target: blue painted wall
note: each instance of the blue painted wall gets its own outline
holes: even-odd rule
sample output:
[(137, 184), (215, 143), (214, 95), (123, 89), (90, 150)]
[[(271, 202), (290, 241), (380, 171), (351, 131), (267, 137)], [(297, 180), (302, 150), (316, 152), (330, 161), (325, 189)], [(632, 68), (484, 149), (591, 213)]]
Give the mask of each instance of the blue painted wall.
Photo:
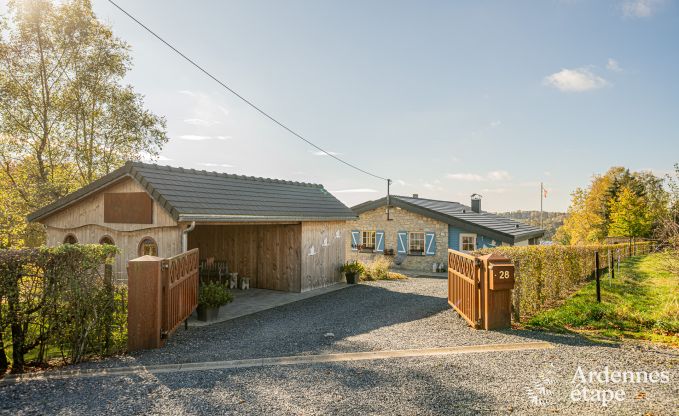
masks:
[[(448, 247), (455, 250), (460, 250), (459, 244), (460, 238), (460, 234), (470, 232), (465, 230), (454, 227), (450, 225), (448, 227)], [(477, 248), (493, 247), (492, 243), (493, 239), (482, 235), (477, 233)]]

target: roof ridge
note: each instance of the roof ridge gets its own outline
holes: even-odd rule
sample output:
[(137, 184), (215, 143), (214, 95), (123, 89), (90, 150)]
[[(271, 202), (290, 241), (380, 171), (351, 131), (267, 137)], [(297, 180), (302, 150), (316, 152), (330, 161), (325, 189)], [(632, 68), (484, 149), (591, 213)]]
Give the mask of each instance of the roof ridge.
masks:
[(293, 185), (298, 186), (314, 187), (324, 189), (324, 185), (314, 183), (261, 177), (234, 174), (230, 173), (204, 170), (199, 170), (192, 168), (177, 167), (168, 165), (161, 165), (154, 163), (149, 163), (134, 161), (129, 161), (125, 164), (134, 167), (153, 168), (153, 169), (196, 174), (208, 176), (226, 177), (230, 178), (262, 182)]
[(442, 202), (453, 203), (465, 206), (468, 206), (456, 201), (443, 200), (439, 199), (423, 198), (419, 197), (415, 198), (411, 196), (397, 195), (390, 195), (393, 197), (402, 198), (406, 198), (420, 200), (425, 200), (438, 202)]

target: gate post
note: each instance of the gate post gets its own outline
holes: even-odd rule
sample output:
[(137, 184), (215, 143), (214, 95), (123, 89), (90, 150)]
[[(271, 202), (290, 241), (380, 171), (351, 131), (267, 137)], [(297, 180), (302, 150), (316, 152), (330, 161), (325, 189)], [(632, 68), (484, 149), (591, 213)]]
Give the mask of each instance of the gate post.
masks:
[(511, 328), (511, 306), (512, 298), (511, 294), (514, 287), (514, 266), (508, 257), (495, 253), (479, 257), (482, 263), (482, 283), (481, 287), (482, 291), (482, 327), (487, 330)]
[(158, 348), (164, 344), (161, 339), (162, 321), (162, 313), (161, 309), (162, 301), (161, 262), (162, 258), (151, 256), (143, 256), (128, 261), (128, 315), (127, 319), (128, 327), (128, 351)]

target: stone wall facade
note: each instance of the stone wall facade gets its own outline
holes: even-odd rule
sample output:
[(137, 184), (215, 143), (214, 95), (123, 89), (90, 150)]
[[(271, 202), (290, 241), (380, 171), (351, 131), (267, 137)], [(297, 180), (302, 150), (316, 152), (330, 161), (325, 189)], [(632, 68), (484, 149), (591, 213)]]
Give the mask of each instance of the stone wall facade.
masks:
[(393, 249), (396, 255), (397, 249), (397, 235), (398, 231), (417, 232), (435, 232), (436, 254), (432, 256), (414, 255), (407, 254), (400, 265), (393, 264), (394, 269), (431, 272), (433, 262), (447, 264), (448, 224), (399, 208), (391, 208), (390, 213), (391, 221), (386, 220), (386, 205), (379, 208), (359, 214), (359, 219), (347, 222), (346, 255), (348, 260), (358, 260), (365, 263), (371, 262), (379, 258), (386, 258), (393, 261), (396, 256), (388, 256), (381, 253), (368, 253), (352, 250), (351, 230), (367, 231), (384, 230), (384, 249)]

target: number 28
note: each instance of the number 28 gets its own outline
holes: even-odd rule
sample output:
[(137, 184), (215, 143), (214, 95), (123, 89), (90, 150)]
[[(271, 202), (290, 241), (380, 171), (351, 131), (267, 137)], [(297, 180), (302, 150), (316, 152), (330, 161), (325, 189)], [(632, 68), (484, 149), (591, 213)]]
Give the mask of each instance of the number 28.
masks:
[(502, 270), (500, 271), (499, 272), (499, 279), (509, 279), (510, 277), (509, 271), (507, 270)]

